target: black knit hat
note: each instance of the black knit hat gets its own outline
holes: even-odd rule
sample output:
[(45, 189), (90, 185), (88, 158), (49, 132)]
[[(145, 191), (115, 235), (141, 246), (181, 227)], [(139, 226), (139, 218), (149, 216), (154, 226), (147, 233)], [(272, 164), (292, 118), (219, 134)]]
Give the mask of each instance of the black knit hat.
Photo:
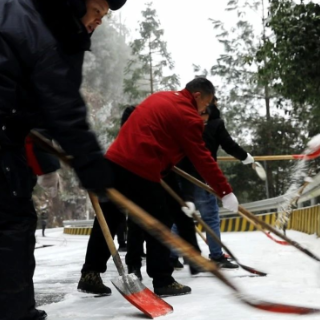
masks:
[(126, 2), (126, 0), (105, 0), (108, 2), (109, 6), (112, 11), (115, 11), (121, 8)]

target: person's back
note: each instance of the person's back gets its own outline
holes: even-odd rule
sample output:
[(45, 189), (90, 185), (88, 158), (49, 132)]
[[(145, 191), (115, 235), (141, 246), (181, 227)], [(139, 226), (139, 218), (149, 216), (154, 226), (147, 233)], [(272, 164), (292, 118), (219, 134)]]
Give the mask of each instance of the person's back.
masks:
[[(170, 91), (168, 92), (160, 92), (152, 95), (137, 106), (135, 110), (121, 129), (117, 138), (107, 152), (107, 157), (130, 170), (148, 179), (155, 181), (160, 181), (160, 172), (164, 172), (183, 157), (180, 142), (175, 135), (179, 130), (183, 135), (182, 119), (191, 123), (196, 122), (201, 129), (202, 124), (199, 118), (195, 107), (192, 106), (185, 96), (187, 93)], [(147, 165), (149, 169), (147, 173), (145, 169)], [(140, 138), (146, 142), (142, 144)], [(124, 154), (127, 159), (124, 160)]]
[(107, 158), (130, 171), (146, 179), (157, 182), (176, 164), (186, 155), (197, 168), (198, 172), (210, 183), (221, 196), (230, 193), (231, 190), (217, 164), (213, 162), (209, 152), (206, 148), (202, 139), (203, 127), (203, 122), (199, 116), (196, 103), (192, 95), (188, 90), (161, 92), (152, 95), (137, 106), (135, 110), (121, 129), (118, 136), (106, 153)]

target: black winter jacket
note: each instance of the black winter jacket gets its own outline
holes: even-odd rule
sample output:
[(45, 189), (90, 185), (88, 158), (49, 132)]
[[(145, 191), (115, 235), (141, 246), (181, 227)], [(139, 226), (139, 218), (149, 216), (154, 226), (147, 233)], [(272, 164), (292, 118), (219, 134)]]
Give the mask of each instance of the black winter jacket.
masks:
[[(220, 112), (215, 105), (209, 105), (208, 110), (210, 115), (207, 123), (205, 127), (203, 135), (203, 139), (207, 147), (211, 153), (213, 158), (217, 161), (217, 152), (220, 145), (228, 154), (229, 154), (240, 160), (245, 160), (247, 156), (247, 152), (243, 149), (233, 140), (225, 127), (224, 121), (220, 117)], [(184, 158), (178, 166), (183, 170), (200, 180), (203, 180), (194, 167), (191, 162), (188, 158)], [(182, 185), (182, 189), (184, 193), (184, 197), (188, 200), (193, 201), (193, 194), (194, 186), (190, 183), (184, 179), (180, 179)]]
[[(0, 0), (0, 155), (0, 169), (8, 165), (16, 163), (21, 169), (24, 156), (17, 150), (22, 150), (27, 133), (33, 128), (46, 128), (51, 136), (59, 143), (66, 152), (74, 157), (74, 164), (76, 168), (85, 167), (94, 160), (103, 159), (103, 154), (94, 135), (89, 129), (86, 119), (86, 106), (79, 92), (84, 51), (90, 49), (90, 36), (79, 19), (86, 13), (85, 0)], [(21, 179), (27, 169), (23, 168), (21, 173), (15, 172), (16, 179)], [(6, 150), (14, 150), (15, 155), (8, 155)], [(11, 184), (14, 177), (8, 177)]]
[(248, 153), (243, 149), (233, 140), (225, 127), (224, 121), (220, 117), (220, 112), (215, 105), (210, 105), (209, 110), (210, 114), (209, 119), (205, 127), (203, 138), (207, 147), (210, 151), (215, 160), (217, 160), (217, 152), (220, 145), (225, 152), (242, 161), (246, 159)]
[[(1, 126), (0, 141), (1, 146), (22, 146), (28, 131), (36, 126), (44, 126), (69, 154), (79, 157), (101, 152), (94, 135), (90, 132), (86, 119), (86, 108), (83, 100), (79, 93), (84, 52), (90, 45), (90, 38), (80, 20), (75, 14), (75, 9), (67, 5), (68, 0), (1, 0), (0, 5), (0, 121)], [(72, 33), (76, 39), (68, 47), (68, 40), (72, 39)]]

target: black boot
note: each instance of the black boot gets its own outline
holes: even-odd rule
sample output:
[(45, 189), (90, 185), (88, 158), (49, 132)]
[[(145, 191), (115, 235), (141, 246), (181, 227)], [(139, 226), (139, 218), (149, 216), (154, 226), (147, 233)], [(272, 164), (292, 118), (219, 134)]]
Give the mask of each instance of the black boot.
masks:
[(141, 270), (140, 270), (141, 268), (136, 266), (128, 265), (128, 274), (132, 274), (132, 273), (141, 281), (143, 280), (142, 273), (141, 275)]
[(217, 264), (219, 268), (228, 269), (236, 269), (240, 267), (237, 264), (233, 263), (224, 255), (223, 254), (220, 258), (216, 259), (215, 259), (211, 257), (209, 258)]
[(81, 277), (77, 287), (78, 291), (80, 291), (88, 293), (96, 294), (111, 295), (111, 289), (103, 284), (100, 274), (101, 273), (95, 272), (86, 272), (81, 275)]
[(175, 281), (174, 282), (168, 285), (161, 287), (155, 287), (153, 292), (159, 296), (174, 296), (187, 294), (191, 293), (191, 288), (187, 286), (185, 286)]

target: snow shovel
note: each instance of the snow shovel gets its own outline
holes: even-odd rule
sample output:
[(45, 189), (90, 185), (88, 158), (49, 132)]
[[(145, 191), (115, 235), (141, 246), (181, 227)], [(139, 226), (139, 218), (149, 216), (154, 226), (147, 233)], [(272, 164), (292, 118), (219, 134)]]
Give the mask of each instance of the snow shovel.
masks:
[[(113, 241), (110, 231), (103, 214), (97, 198), (94, 194), (89, 193), (90, 199), (98, 220), (100, 226), (119, 274), (119, 277), (111, 280), (111, 281), (120, 293), (132, 304), (149, 317), (152, 318), (165, 315), (169, 313), (173, 312), (173, 307), (156, 295), (141, 283), (141, 281), (133, 274), (126, 274), (125, 270), (122, 263)], [(72, 158), (66, 155), (62, 150), (58, 150), (51, 142), (36, 131), (32, 131), (30, 135), (34, 141), (36, 143), (49, 152), (55, 155), (68, 166), (70, 166), (70, 161)]]
[(110, 231), (105, 219), (97, 198), (93, 193), (89, 193), (90, 199), (97, 217), (100, 226), (119, 274), (119, 277), (112, 279), (111, 281), (116, 288), (130, 303), (136, 307), (146, 315), (151, 318), (165, 315), (169, 313), (173, 312), (173, 307), (163, 300), (142, 284), (140, 280), (133, 274), (126, 274), (123, 264), (113, 241)]
[[(258, 156), (254, 156), (255, 161), (269, 161), (290, 160), (312, 160), (320, 156), (320, 147), (319, 145), (316, 149), (310, 152), (303, 154), (283, 155), (274, 155)], [(235, 158), (230, 156), (222, 156), (217, 158), (218, 161), (237, 161), (239, 160)]]
[[(282, 234), (278, 230), (274, 228), (270, 225), (262, 220), (258, 219), (254, 214), (247, 210), (243, 207), (239, 205), (238, 209), (238, 213), (257, 227), (257, 229), (261, 231), (273, 240), (272, 237), (268, 236), (264, 229), (269, 231), (276, 235), (280, 238), (315, 260), (320, 262), (320, 258), (314, 254), (308, 249), (303, 247), (298, 243), (294, 241)], [(197, 179), (180, 169), (175, 166), (172, 170), (181, 176), (210, 193), (211, 193), (218, 197), (212, 188), (201, 181)]]
[(223, 274), (219, 270), (215, 263), (206, 259), (189, 244), (179, 237), (171, 233), (171, 230), (121, 194), (116, 189), (110, 188), (107, 192), (108, 197), (116, 204), (120, 207), (126, 209), (132, 219), (149, 233), (168, 247), (177, 251), (198, 267), (212, 273), (214, 275), (234, 292), (234, 297), (246, 305), (257, 309), (275, 313), (298, 314), (309, 314), (320, 313), (320, 309), (310, 307), (306, 307), (294, 305), (289, 305), (276, 302), (272, 302), (261, 300), (243, 293)]
[[(268, 274), (267, 273), (260, 271), (248, 266), (246, 266), (240, 263), (238, 259), (237, 259), (226, 245), (224, 245), (220, 239), (215, 233), (198, 215), (193, 212), (192, 215), (193, 219), (194, 219), (199, 223), (200, 223), (207, 233), (209, 233), (216, 243), (218, 243), (229, 255), (241, 268), (249, 272), (258, 276), (265, 276)], [(164, 189), (179, 203), (181, 207), (188, 207), (187, 205), (181, 197), (166, 183), (162, 180), (161, 179), (161, 184)]]

